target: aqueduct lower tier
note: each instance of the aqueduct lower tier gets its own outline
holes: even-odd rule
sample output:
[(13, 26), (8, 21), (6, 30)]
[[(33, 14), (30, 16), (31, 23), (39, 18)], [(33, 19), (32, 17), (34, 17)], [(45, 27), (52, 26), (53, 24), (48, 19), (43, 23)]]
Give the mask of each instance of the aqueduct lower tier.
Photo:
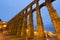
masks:
[[(56, 31), (57, 36), (58, 40), (60, 40), (60, 30), (59, 30), (60, 29), (60, 18), (58, 16), (57, 12), (56, 12), (56, 10), (53, 8), (52, 3), (54, 0), (49, 0), (49, 1), (47, 0), (45, 2), (39, 5), (38, 1), (39, 2), (39, 0), (35, 0), (29, 4), (30, 4), (21, 11), (21, 12), (18, 13), (15, 17), (11, 19), (8, 23), (8, 25), (7, 25), (8, 31), (10, 33), (17, 35), (17, 36), (25, 36), (26, 37), (27, 36), (28, 38), (33, 38), (34, 37), (34, 26), (33, 26), (33, 12), (36, 11), (36, 19), (37, 19), (37, 32), (38, 32), (38, 40), (42, 40), (43, 38), (45, 38), (44, 27), (43, 27), (42, 17), (41, 16), (40, 9), (45, 6), (48, 8), (49, 14), (50, 14), (51, 20), (53, 24)], [(28, 32), (29, 35), (26, 34), (26, 29), (30, 30)], [(36, 4), (36, 7), (34, 9), (32, 8), (33, 5)], [(27, 16), (29, 15), (29, 19), (27, 20)], [(28, 9), (31, 9), (28, 11)], [(27, 22), (28, 21), (28, 23)], [(27, 25), (27, 24), (29, 24)]]

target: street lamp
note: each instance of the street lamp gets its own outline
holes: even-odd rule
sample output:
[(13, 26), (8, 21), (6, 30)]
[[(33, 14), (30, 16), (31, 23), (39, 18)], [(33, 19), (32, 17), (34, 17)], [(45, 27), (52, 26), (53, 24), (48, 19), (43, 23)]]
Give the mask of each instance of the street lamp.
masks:
[(6, 27), (8, 25), (3, 25), (3, 27)]

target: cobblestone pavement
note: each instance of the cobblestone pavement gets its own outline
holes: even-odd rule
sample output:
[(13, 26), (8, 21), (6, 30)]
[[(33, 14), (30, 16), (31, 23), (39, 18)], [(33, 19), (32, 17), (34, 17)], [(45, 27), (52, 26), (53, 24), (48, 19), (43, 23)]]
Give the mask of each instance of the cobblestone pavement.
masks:
[[(38, 40), (36, 35), (34, 38), (35, 39), (28, 39), (25, 37), (19, 37), (21, 38), (14, 36), (16, 35), (7, 35), (6, 33), (6, 35), (2, 33), (0, 33), (0, 40), (26, 40), (24, 39), (29, 40)], [(46, 40), (57, 40), (57, 37), (55, 36), (50, 36), (52, 37), (47, 37)], [(44, 38), (43, 37), (43, 39), (44, 39)]]
[[(0, 40), (25, 40), (25, 37), (21, 37), (21, 38), (19, 38), (15, 36), (12, 36), (10, 35), (9, 37), (8, 35), (2, 35), (2, 34), (0, 34)], [(53, 37), (48, 37), (46, 40), (57, 40), (56, 37), (53, 36)], [(31, 39), (31, 40), (39, 40), (37, 38)], [(28, 39), (27, 40), (28, 40)], [(29, 40), (30, 40), (30, 39)]]

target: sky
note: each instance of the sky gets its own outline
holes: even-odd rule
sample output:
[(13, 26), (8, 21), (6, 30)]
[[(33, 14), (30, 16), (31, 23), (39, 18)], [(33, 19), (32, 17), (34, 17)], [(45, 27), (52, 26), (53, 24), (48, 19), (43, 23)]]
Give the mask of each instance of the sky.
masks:
[[(4, 21), (8, 22), (10, 20), (23, 9), (34, 0), (0, 0), (0, 19), (2, 19)], [(42, 18), (44, 25), (43, 23), (44, 27), (49, 27), (48, 26), (49, 25), (53, 26), (53, 25), (50, 18), (49, 13), (46, 6), (42, 8), (41, 8), (40, 12), (41, 11)], [(60, 13), (59, 15), (60, 11), (60, 7), (59, 9), (60, 5), (59, 6), (60, 2), (59, 0), (57, 0), (52, 3), (52, 4), (54, 8), (57, 12), (59, 17), (60, 17)], [(36, 26), (36, 17), (35, 19), (36, 15), (36, 12), (32, 13), (34, 14), (33, 18), (34, 22), (34, 26)], [(44, 0), (40, 0), (39, 3), (40, 4), (46, 1)], [(46, 26), (46, 25), (47, 25), (47, 26)]]

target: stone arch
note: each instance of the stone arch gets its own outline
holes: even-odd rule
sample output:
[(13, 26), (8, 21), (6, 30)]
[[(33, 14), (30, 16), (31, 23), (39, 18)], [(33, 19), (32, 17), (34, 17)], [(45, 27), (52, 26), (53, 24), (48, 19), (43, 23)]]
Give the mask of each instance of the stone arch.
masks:
[[(45, 6), (41, 8), (41, 13), (42, 17), (45, 30), (49, 32), (51, 30), (51, 32), (55, 32), (55, 29), (52, 23), (49, 13), (46, 6)], [(51, 27), (49, 26), (50, 24), (51, 26)], [(51, 29), (52, 27), (53, 29)], [(44, 14), (43, 15), (43, 13), (44, 13)], [(49, 29), (46, 29), (47, 28)]]

